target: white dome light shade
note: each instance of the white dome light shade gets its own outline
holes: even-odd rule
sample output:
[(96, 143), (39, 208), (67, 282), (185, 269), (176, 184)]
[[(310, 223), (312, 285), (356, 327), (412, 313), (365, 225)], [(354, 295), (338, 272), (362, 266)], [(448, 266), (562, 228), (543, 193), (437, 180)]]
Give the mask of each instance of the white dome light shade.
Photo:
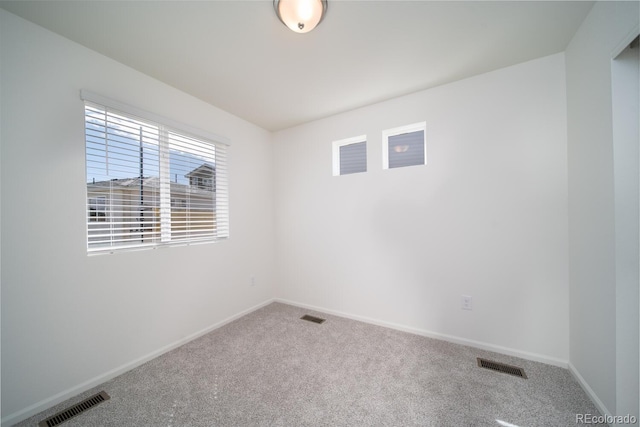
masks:
[(305, 33), (310, 31), (320, 23), (327, 9), (327, 4), (326, 0), (274, 0), (274, 7), (279, 18), (283, 23), (293, 31), (299, 33)]

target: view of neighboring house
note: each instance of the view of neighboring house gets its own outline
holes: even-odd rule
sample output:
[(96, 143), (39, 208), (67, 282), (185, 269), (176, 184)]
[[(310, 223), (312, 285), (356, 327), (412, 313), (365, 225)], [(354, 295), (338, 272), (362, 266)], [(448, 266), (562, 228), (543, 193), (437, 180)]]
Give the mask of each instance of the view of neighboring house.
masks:
[(215, 170), (213, 166), (207, 163), (204, 164), (185, 175), (189, 180), (189, 185), (193, 188), (212, 191), (215, 187)]
[(170, 200), (162, 201), (160, 195), (160, 178), (156, 176), (127, 178), (87, 183), (87, 203), (89, 247), (109, 246), (114, 237), (121, 241), (138, 244), (159, 242), (162, 237), (161, 220), (163, 208), (170, 217), (170, 240), (178, 240), (196, 234), (200, 236), (211, 235), (215, 232), (215, 166), (205, 163), (184, 176), (189, 179), (189, 185), (176, 182), (167, 183), (170, 187)]

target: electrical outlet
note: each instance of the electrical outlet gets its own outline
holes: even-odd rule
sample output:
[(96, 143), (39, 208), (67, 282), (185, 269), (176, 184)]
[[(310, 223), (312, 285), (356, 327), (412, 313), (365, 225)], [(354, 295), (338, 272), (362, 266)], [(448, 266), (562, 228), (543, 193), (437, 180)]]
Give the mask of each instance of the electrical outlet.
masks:
[(464, 310), (472, 310), (472, 297), (467, 295), (462, 295), (461, 302), (461, 308)]
[(250, 286), (252, 286), (252, 287), (256, 285), (255, 280), (255, 276), (251, 275), (250, 278)]

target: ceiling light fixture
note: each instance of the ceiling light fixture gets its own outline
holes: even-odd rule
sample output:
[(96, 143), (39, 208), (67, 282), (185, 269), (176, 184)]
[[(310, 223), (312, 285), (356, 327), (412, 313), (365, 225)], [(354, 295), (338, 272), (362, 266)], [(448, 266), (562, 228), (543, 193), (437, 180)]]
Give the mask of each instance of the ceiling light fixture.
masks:
[(279, 19), (289, 28), (293, 31), (299, 33), (306, 33), (314, 29), (323, 19), (327, 9), (327, 0), (274, 0), (274, 9)]
[(409, 146), (405, 144), (406, 145), (398, 145), (394, 146), (394, 151), (397, 153), (403, 153), (409, 150)]

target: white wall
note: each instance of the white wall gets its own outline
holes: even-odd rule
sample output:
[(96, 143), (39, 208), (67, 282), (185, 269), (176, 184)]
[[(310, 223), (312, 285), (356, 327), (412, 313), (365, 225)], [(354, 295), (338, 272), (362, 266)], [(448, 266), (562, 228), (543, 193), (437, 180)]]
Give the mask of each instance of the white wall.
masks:
[[(0, 9), (1, 114), (2, 352), (2, 410), (3, 424), (18, 420), (75, 393), (177, 342), (268, 300), (273, 294), (274, 265), (273, 244), (274, 236), (271, 134), (259, 128)], [(230, 138), (231, 240), (222, 243), (89, 257), (86, 253), (84, 137), (83, 105), (78, 92), (83, 88)], [(249, 287), (249, 275), (256, 275), (256, 287)]]
[(624, 44), (628, 44), (638, 32), (639, 2), (598, 2), (594, 7), (577, 32), (566, 51), (567, 74), (568, 134), (569, 232), (570, 316), (570, 360), (571, 366), (603, 411), (616, 415), (626, 415), (617, 413), (616, 356), (616, 291), (614, 158), (613, 149), (611, 60)]
[[(462, 341), (561, 365), (568, 361), (567, 180), (565, 74), (563, 53), (550, 56), (278, 132), (274, 135), (278, 272), (277, 295), (280, 299)], [(382, 171), (381, 130), (422, 121), (427, 123), (428, 165)], [(368, 173), (332, 177), (331, 141), (364, 134), (368, 136)], [(462, 311), (460, 298), (463, 294), (473, 296), (473, 311)]]
[(640, 391), (639, 376), (639, 347), (640, 343), (639, 310), (640, 256), (639, 252), (640, 156), (640, 56), (638, 48), (628, 47), (612, 61), (612, 86), (614, 177), (615, 221), (616, 289), (616, 414), (630, 414), (639, 417), (639, 399)]

